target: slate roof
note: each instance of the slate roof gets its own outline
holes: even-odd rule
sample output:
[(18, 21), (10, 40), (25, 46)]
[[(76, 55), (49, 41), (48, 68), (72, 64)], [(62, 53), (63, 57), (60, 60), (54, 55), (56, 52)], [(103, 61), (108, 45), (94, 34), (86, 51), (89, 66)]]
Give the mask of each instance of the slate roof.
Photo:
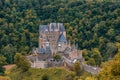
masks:
[(56, 31), (54, 30), (58, 29), (58, 24), (60, 27), (60, 32), (61, 32), (65, 31), (65, 27), (64, 27), (63, 23), (51, 23), (47, 25), (40, 25), (39, 27), (39, 31), (44, 32), (45, 32), (45, 30), (51, 31), (50, 30), (50, 24), (52, 27), (52, 31)]
[(38, 53), (45, 53), (45, 49), (43, 48), (39, 48), (38, 51)]
[[(63, 30), (64, 31), (65, 31), (65, 27), (64, 27), (63, 23), (51, 23), (47, 25), (40, 25), (39, 28), (39, 32), (42, 33), (46, 32), (47, 31), (54, 31), (59, 28), (59, 32), (62, 32), (62, 34), (59, 36), (58, 41), (59, 42), (67, 42), (66, 38), (63, 34)], [(45, 47), (47, 48), (40, 48), (37, 50), (39, 54), (40, 53), (51, 53), (51, 49), (50, 46)], [(46, 38), (46, 42), (49, 42), (49, 40), (50, 39)], [(44, 36), (41, 35), (38, 37), (42, 38)]]
[(48, 31), (47, 27), (49, 26), (45, 25), (40, 25), (39, 27), (39, 31), (40, 31), (44, 32), (47, 28)]
[(62, 34), (64, 33), (62, 33), (59, 38), (58, 42), (67, 42), (67, 41), (64, 35)]
[(53, 27), (52, 26), (53, 30), (53, 31), (57, 29), (58, 29), (58, 27), (57, 23), (51, 23)]
[(71, 48), (71, 50), (78, 49), (78, 45), (74, 43)]
[(46, 46), (46, 48), (39, 48), (38, 51), (39, 54), (47, 53), (51, 53), (51, 49), (50, 46)]

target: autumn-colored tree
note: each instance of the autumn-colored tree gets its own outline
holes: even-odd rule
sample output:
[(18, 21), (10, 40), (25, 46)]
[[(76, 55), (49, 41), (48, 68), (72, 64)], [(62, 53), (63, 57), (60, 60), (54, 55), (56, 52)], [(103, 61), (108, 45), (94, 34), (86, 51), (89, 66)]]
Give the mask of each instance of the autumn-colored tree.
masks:
[(87, 62), (88, 66), (89, 65), (95, 66), (96, 64), (94, 58), (90, 58)]
[(0, 76), (0, 80), (12, 80), (8, 77)]
[(91, 77), (86, 77), (86, 79), (84, 80), (99, 80), (97, 78)]
[(74, 65), (74, 70), (77, 76), (80, 76), (82, 73), (83, 69), (82, 68), (82, 64), (81, 66), (79, 61), (76, 61)]
[(107, 62), (106, 61), (103, 65), (102, 64), (103, 68), (100, 72), (99, 75), (99, 79), (102, 80), (119, 80), (120, 78), (120, 43), (116, 43), (116, 44), (118, 48), (118, 52), (113, 59)]
[(98, 48), (94, 48), (93, 50), (92, 48), (93, 55), (92, 53), (92, 58), (94, 58), (96, 65), (99, 66), (101, 64), (102, 58), (100, 51), (99, 52)]

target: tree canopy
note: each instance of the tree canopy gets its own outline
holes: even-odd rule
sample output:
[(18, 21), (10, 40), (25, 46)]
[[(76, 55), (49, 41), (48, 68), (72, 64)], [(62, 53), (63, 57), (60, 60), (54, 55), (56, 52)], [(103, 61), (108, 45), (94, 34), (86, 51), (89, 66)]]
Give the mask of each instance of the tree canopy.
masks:
[(28, 70), (30, 68), (30, 64), (28, 60), (22, 55), (19, 53), (17, 53), (14, 58), (15, 64), (16, 64), (18, 68), (22, 69), (23, 72)]

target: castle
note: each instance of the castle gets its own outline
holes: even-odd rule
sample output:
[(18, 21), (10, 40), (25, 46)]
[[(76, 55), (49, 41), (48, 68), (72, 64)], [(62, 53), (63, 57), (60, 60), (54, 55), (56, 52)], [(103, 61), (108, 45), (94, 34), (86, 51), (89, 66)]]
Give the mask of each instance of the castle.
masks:
[(68, 48), (68, 42), (66, 38), (66, 33), (65, 28), (63, 24), (64, 23), (51, 23), (47, 25), (40, 25), (39, 28), (39, 48), (38, 53), (46, 53), (51, 52), (52, 53), (63, 52), (66, 48), (67, 46)]
[[(39, 47), (34, 49), (33, 50), (33, 54), (28, 56), (26, 56), (29, 61), (30, 61), (31, 65), (31, 67), (36, 68), (45, 68), (61, 66), (68, 67), (73, 66), (76, 61), (80, 61), (82, 66), (84, 69), (84, 70), (93, 74), (97, 74), (100, 70), (100, 68), (95, 67), (88, 65), (84, 63), (84, 58), (82, 56), (82, 50), (78, 50), (78, 48), (76, 44), (70, 45), (70, 43), (66, 38), (66, 33), (65, 28), (63, 24), (64, 23), (51, 23), (47, 25), (40, 25), (39, 28)], [(54, 54), (59, 54), (61, 57), (61, 59), (57, 61), (55, 60), (54, 59)]]
[[(67, 40), (66, 35), (66, 31), (64, 26), (63, 23), (51, 23), (47, 25), (40, 25), (39, 28), (39, 43), (38, 48), (33, 49), (33, 53), (38, 55), (36, 57), (34, 56), (30, 56), (27, 58), (31, 61), (34, 61), (30, 64), (32, 64), (32, 67), (43, 68), (50, 67), (59, 66), (63, 66), (64, 62), (65, 63), (73, 65), (74, 64), (76, 60), (81, 59), (82, 59), (82, 51), (80, 50), (78, 50), (78, 48), (76, 44), (74, 44), (71, 46), (69, 41)], [(61, 56), (61, 60), (58, 62), (57, 60), (57, 63), (54, 59), (54, 55), (57, 54)]]

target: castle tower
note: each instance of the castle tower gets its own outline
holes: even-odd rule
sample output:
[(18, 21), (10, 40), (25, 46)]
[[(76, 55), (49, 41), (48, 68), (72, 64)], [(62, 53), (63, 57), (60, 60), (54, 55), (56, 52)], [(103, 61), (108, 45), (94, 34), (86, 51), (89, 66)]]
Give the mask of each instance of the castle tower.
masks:
[[(44, 48), (49, 45), (53, 53), (55, 53), (59, 50), (57, 50), (59, 45), (58, 44), (59, 42), (62, 48), (60, 49), (63, 50), (67, 47), (66, 33), (63, 23), (51, 23), (47, 25), (40, 25), (39, 30), (39, 48), (43, 47)], [(46, 39), (50, 40), (48, 41), (50, 42), (46, 42)]]

